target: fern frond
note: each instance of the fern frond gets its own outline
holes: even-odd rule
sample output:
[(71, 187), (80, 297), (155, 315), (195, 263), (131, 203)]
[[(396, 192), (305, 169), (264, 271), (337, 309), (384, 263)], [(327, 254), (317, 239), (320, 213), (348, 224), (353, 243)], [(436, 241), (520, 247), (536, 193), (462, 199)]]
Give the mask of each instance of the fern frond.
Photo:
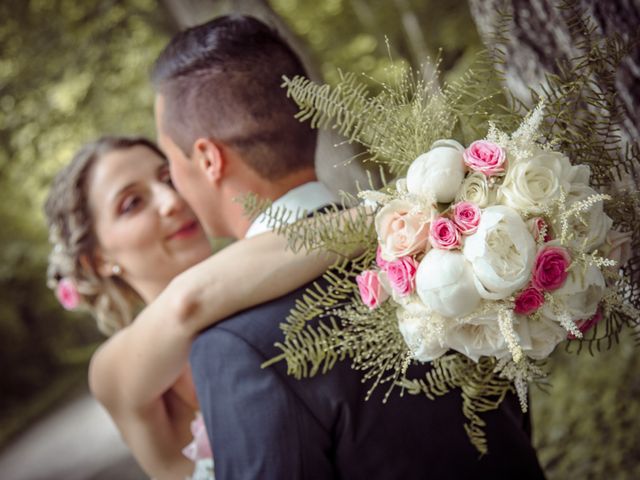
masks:
[(474, 446), (483, 454), (488, 452), (486, 437), (484, 430), (486, 424), (479, 414), (496, 409), (503, 400), (507, 393), (513, 389), (510, 381), (499, 376), (495, 371), (496, 363), (495, 359), (487, 357), (481, 357), (477, 363), (462, 354), (457, 353), (445, 355), (431, 362), (432, 366), (431, 370), (425, 374), (425, 378), (415, 379), (403, 378), (398, 384), (403, 387), (411, 394), (423, 394), (432, 400), (436, 397), (445, 395), (456, 389), (460, 389), (463, 403), (463, 413), (468, 421), (464, 426), (466, 432)]

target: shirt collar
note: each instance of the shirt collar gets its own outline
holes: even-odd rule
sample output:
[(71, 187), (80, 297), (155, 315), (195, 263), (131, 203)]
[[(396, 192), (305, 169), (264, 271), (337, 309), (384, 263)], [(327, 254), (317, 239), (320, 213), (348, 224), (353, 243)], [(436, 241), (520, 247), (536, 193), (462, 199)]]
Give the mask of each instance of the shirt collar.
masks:
[[(325, 185), (317, 181), (303, 184), (289, 191), (272, 203), (272, 208), (285, 208), (293, 212), (298, 212), (298, 216), (292, 214), (287, 223), (291, 223), (298, 219), (305, 211), (309, 213), (329, 204), (338, 202), (337, 198)], [(271, 230), (268, 224), (268, 218), (261, 214), (254, 221), (250, 226), (245, 235), (245, 239)]]

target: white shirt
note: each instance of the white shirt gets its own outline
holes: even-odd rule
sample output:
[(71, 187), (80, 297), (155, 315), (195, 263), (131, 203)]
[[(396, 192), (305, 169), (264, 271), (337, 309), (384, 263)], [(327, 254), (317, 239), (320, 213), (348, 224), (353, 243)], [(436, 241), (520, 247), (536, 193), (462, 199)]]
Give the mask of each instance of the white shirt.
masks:
[[(277, 208), (282, 207), (293, 212), (299, 212), (300, 215), (305, 211), (309, 213), (329, 204), (338, 202), (338, 198), (321, 182), (315, 181), (306, 183), (289, 191), (272, 203), (273, 208)], [(261, 214), (254, 221), (250, 226), (245, 235), (245, 239), (271, 230), (268, 224), (268, 218)], [(288, 220), (290, 224), (301, 217), (293, 215)]]

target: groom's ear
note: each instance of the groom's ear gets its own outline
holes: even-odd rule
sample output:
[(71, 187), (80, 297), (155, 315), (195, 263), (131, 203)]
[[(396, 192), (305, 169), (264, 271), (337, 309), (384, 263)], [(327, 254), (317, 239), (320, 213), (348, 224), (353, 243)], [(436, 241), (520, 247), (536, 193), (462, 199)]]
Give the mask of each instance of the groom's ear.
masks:
[(207, 138), (198, 138), (194, 143), (192, 157), (195, 165), (205, 177), (210, 184), (218, 183), (223, 177), (225, 166), (225, 159), (223, 150), (219, 144), (212, 140)]

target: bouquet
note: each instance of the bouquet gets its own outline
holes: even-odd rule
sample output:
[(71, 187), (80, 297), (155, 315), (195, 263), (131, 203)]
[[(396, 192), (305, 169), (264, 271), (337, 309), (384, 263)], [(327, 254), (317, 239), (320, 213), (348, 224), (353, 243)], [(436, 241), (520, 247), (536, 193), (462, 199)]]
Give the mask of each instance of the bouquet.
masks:
[[(348, 360), (371, 385), (369, 396), (382, 385), (388, 385), (383, 400), (394, 391), (431, 397), (460, 392), (467, 434), (480, 453), (488, 452), (481, 413), (497, 408), (510, 390), (517, 393), (522, 409), (527, 410), (527, 387), (547, 376), (545, 361), (560, 343), (577, 352), (611, 347), (625, 328), (636, 329), (640, 316), (639, 197), (629, 178), (636, 177), (640, 153), (636, 143), (622, 141), (616, 126), (615, 76), (603, 75), (623, 57), (624, 45), (607, 40), (560, 75), (549, 76), (541, 94), (532, 89), (532, 109), (503, 92), (487, 91), (498, 77), (492, 62), (478, 64), (458, 81), (441, 86), (401, 67), (373, 96), (355, 74), (345, 74), (337, 86), (317, 85), (304, 78), (285, 79), (283, 86), (300, 107), (299, 119), (319, 128), (333, 128), (365, 147), (366, 160), (381, 165), (382, 188), (361, 189), (357, 198), (345, 194), (345, 203), (358, 204), (347, 221), (331, 215), (316, 215), (316, 223), (289, 223), (292, 213), (251, 199), (245, 205), (251, 215), (264, 210), (274, 229), (287, 235), (292, 250), (328, 250), (347, 255), (359, 247), (365, 249), (359, 257), (338, 262), (324, 276), (324, 281), (309, 289), (282, 326), (284, 340), (277, 345), (283, 353), (266, 364), (285, 359), (290, 374), (303, 378), (331, 368), (339, 360)], [(427, 374), (414, 379), (410, 365), (427, 362), (431, 367)], [(591, 82), (596, 73), (603, 84)]]

